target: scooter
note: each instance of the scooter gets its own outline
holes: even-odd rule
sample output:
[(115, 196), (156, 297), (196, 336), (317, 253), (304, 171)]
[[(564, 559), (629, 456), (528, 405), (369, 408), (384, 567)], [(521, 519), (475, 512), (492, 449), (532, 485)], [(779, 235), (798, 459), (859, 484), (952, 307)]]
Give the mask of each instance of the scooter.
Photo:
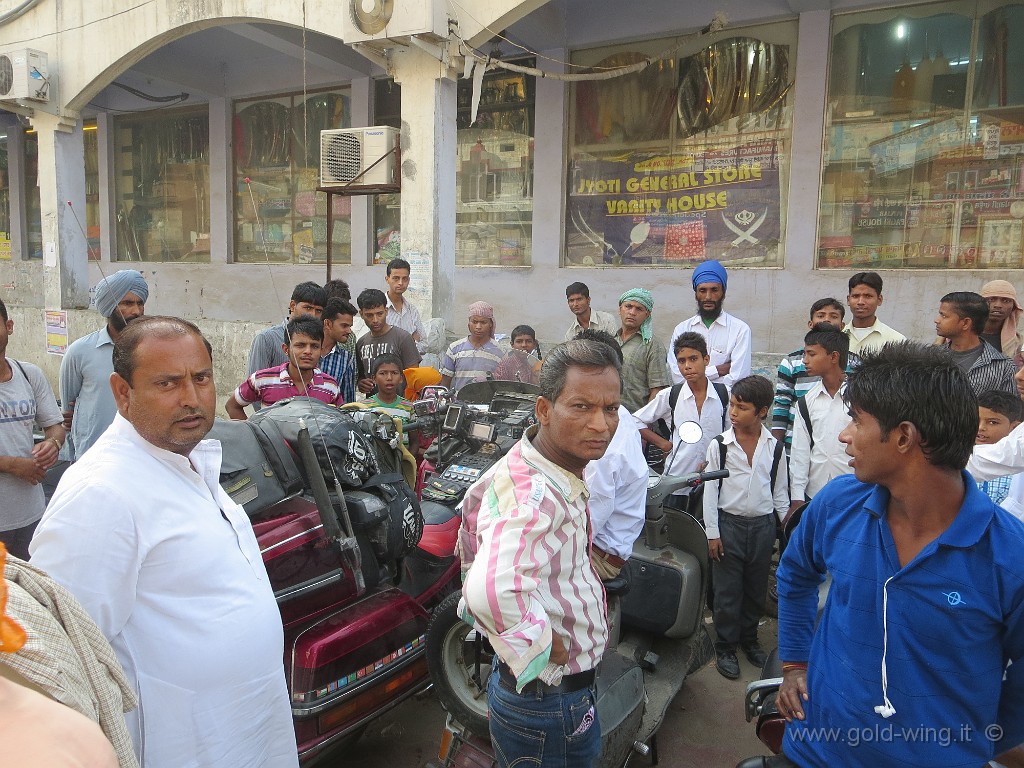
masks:
[[(707, 538), (700, 523), (687, 513), (664, 506), (665, 499), (676, 491), (728, 476), (727, 470), (676, 476), (651, 475), (646, 504), (644, 528), (620, 577), (605, 583), (609, 614), (610, 640), (597, 674), (595, 686), (602, 740), (601, 768), (622, 768), (637, 754), (649, 756), (654, 764), (658, 763), (657, 732), (669, 706), (689, 674), (711, 661), (715, 650), (702, 618), (710, 569)], [(457, 609), (460, 593), (452, 593), (435, 610), (426, 635), (427, 660), (438, 698), (449, 714), (441, 739), (438, 762), (428, 764), (433, 768), (477, 767), (490, 768), (497, 765), (488, 740), (486, 689), (493, 653), (485, 637), (460, 619)], [(689, 443), (701, 438), (699, 425), (689, 422), (678, 427)]]
[(371, 721), (431, 685), (425, 659), (425, 634), (431, 610), (459, 586), (459, 565), (454, 553), (460, 519), (456, 508), (473, 472), (483, 470), (513, 444), (516, 424), (525, 428), (534, 410), (529, 394), (516, 391), (485, 399), (485, 405), (456, 401), (445, 389), (428, 393), (409, 429), (439, 432), (439, 471), (419, 503), (402, 471), (401, 435), (391, 417), (369, 410), (345, 411), (300, 397), (263, 409), (247, 421), (217, 421), (209, 436), (221, 440), (223, 453), (221, 485), (249, 514), (280, 610), (285, 633), (285, 667), (301, 764), (314, 762), (358, 738)]

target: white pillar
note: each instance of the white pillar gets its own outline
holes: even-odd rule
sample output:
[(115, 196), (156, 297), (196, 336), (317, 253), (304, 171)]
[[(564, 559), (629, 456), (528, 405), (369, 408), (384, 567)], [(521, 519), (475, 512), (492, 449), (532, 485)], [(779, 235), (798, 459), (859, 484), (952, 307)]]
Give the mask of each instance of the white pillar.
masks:
[[(355, 267), (363, 267), (371, 263), (376, 247), (376, 237), (373, 228), (377, 225), (372, 220), (374, 196), (361, 195), (351, 197), (351, 264)], [(372, 97), (373, 81), (369, 76), (354, 78), (351, 83), (350, 99), (351, 113), (351, 128), (372, 126), (373, 108)], [(339, 273), (344, 274), (344, 268)]]
[[(44, 276), (45, 307), (49, 309), (85, 308), (89, 305), (86, 238), (84, 233), (86, 206), (84, 144), (81, 120), (69, 127), (67, 120), (40, 111), (31, 119), (37, 132)], [(69, 200), (75, 209), (72, 213)]]
[(402, 86), (401, 224), (402, 254), (413, 266), (414, 300), (421, 310), (432, 316), (445, 318), (447, 325), (452, 328), (452, 301), (454, 293), (456, 188), (455, 182), (456, 132), (456, 82), (447, 67), (427, 53), (416, 48), (397, 49), (393, 58), (394, 79)]
[(234, 169), (232, 159), (232, 121), (233, 117), (231, 100), (223, 98), (211, 98), (209, 105), (209, 200), (211, 264), (223, 264), (234, 262), (234, 246), (235, 222)]

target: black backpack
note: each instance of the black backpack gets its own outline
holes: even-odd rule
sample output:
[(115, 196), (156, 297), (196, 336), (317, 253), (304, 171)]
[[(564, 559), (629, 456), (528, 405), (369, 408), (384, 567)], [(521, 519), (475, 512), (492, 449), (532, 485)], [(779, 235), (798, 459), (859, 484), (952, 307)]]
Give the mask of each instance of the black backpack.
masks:
[(804, 396), (800, 396), (797, 400), (798, 411), (806, 427), (809, 437), (810, 450), (814, 448), (815, 442), (813, 431), (813, 427), (807, 404)]

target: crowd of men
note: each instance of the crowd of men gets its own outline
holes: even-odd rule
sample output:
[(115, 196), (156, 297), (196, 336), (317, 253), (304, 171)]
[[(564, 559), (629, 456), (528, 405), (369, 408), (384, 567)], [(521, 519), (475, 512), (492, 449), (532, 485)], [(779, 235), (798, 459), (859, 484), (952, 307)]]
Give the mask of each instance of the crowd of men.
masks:
[[(713, 567), (716, 668), (726, 678), (740, 677), (738, 651), (758, 668), (766, 658), (758, 637), (777, 528), (803, 507), (803, 518), (779, 568), (780, 647), (785, 675), (780, 708), (791, 721), (783, 759), (806, 765), (906, 765), (913, 743), (852, 748), (820, 734), (818, 726), (860, 727), (872, 716), (909, 726), (932, 723), (943, 705), (969, 730), (998, 724), (1001, 739), (964, 738), (935, 757), (938, 764), (976, 765), (1024, 740), (1024, 569), (1019, 565), (1024, 526), (1009, 513), (1024, 511), (1024, 387), (1016, 294), (1011, 284), (993, 280), (978, 292), (952, 291), (937, 302), (936, 343), (914, 344), (880, 321), (883, 279), (871, 271), (851, 276), (845, 303), (827, 296), (811, 304), (803, 348), (782, 358), (776, 383), (751, 373), (751, 328), (724, 309), (729, 275), (718, 261), (701, 263), (692, 274), (697, 313), (675, 327), (667, 345), (652, 332), (653, 296), (642, 286), (622, 293), (616, 315), (593, 308), (587, 285), (576, 281), (565, 289), (572, 320), (563, 342), (542, 358), (534, 329), (519, 325), (510, 336), (512, 355), (498, 346), (493, 308), (482, 300), (469, 306), (465, 336), (449, 344), (437, 368), (423, 367), (427, 328), (408, 299), (410, 264), (398, 258), (386, 266), (386, 291), (367, 287), (353, 300), (344, 280), (296, 285), (284, 320), (254, 337), (246, 371), (224, 406), (231, 419), (290, 397), (369, 405), (405, 418), (418, 388), (436, 382), (457, 390), (471, 382), (502, 375), (538, 382), (537, 425), (468, 492), (459, 540), (466, 616), (485, 631), (497, 654), (488, 691), (491, 731), (500, 764), (591, 765), (601, 749), (592, 683), (608, 637), (601, 580), (621, 572), (642, 526), (648, 462), (675, 474), (726, 468), (730, 477), (666, 501), (703, 521)], [(140, 272), (121, 270), (98, 283), (95, 303), (106, 325), (69, 346), (60, 370), (61, 413), (40, 369), (5, 356), (13, 324), (0, 301), (0, 491), (19, 502), (0, 513), (0, 541), (72, 592), (108, 639), (141, 704), (127, 720), (135, 755), (146, 766), (180, 766), (183, 753), (200, 766), (291, 766), (297, 762), (282, 671), (282, 626), (246, 513), (219, 488), (220, 444), (206, 440), (216, 407), (212, 347), (195, 325), (176, 318), (143, 316), (149, 289)], [(73, 462), (45, 510), (41, 482), (62, 451)], [(811, 598), (828, 572), (834, 594), (815, 632)], [(700, 439), (683, 439), (681, 425), (699, 424)]]

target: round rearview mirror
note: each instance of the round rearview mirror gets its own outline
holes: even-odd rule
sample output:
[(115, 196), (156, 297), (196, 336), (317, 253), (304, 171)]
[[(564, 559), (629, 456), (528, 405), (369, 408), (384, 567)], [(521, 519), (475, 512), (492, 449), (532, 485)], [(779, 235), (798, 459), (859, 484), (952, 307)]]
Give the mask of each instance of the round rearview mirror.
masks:
[(686, 444), (695, 444), (699, 442), (703, 435), (703, 431), (699, 423), (692, 421), (685, 421), (680, 424), (678, 428), (679, 439)]

